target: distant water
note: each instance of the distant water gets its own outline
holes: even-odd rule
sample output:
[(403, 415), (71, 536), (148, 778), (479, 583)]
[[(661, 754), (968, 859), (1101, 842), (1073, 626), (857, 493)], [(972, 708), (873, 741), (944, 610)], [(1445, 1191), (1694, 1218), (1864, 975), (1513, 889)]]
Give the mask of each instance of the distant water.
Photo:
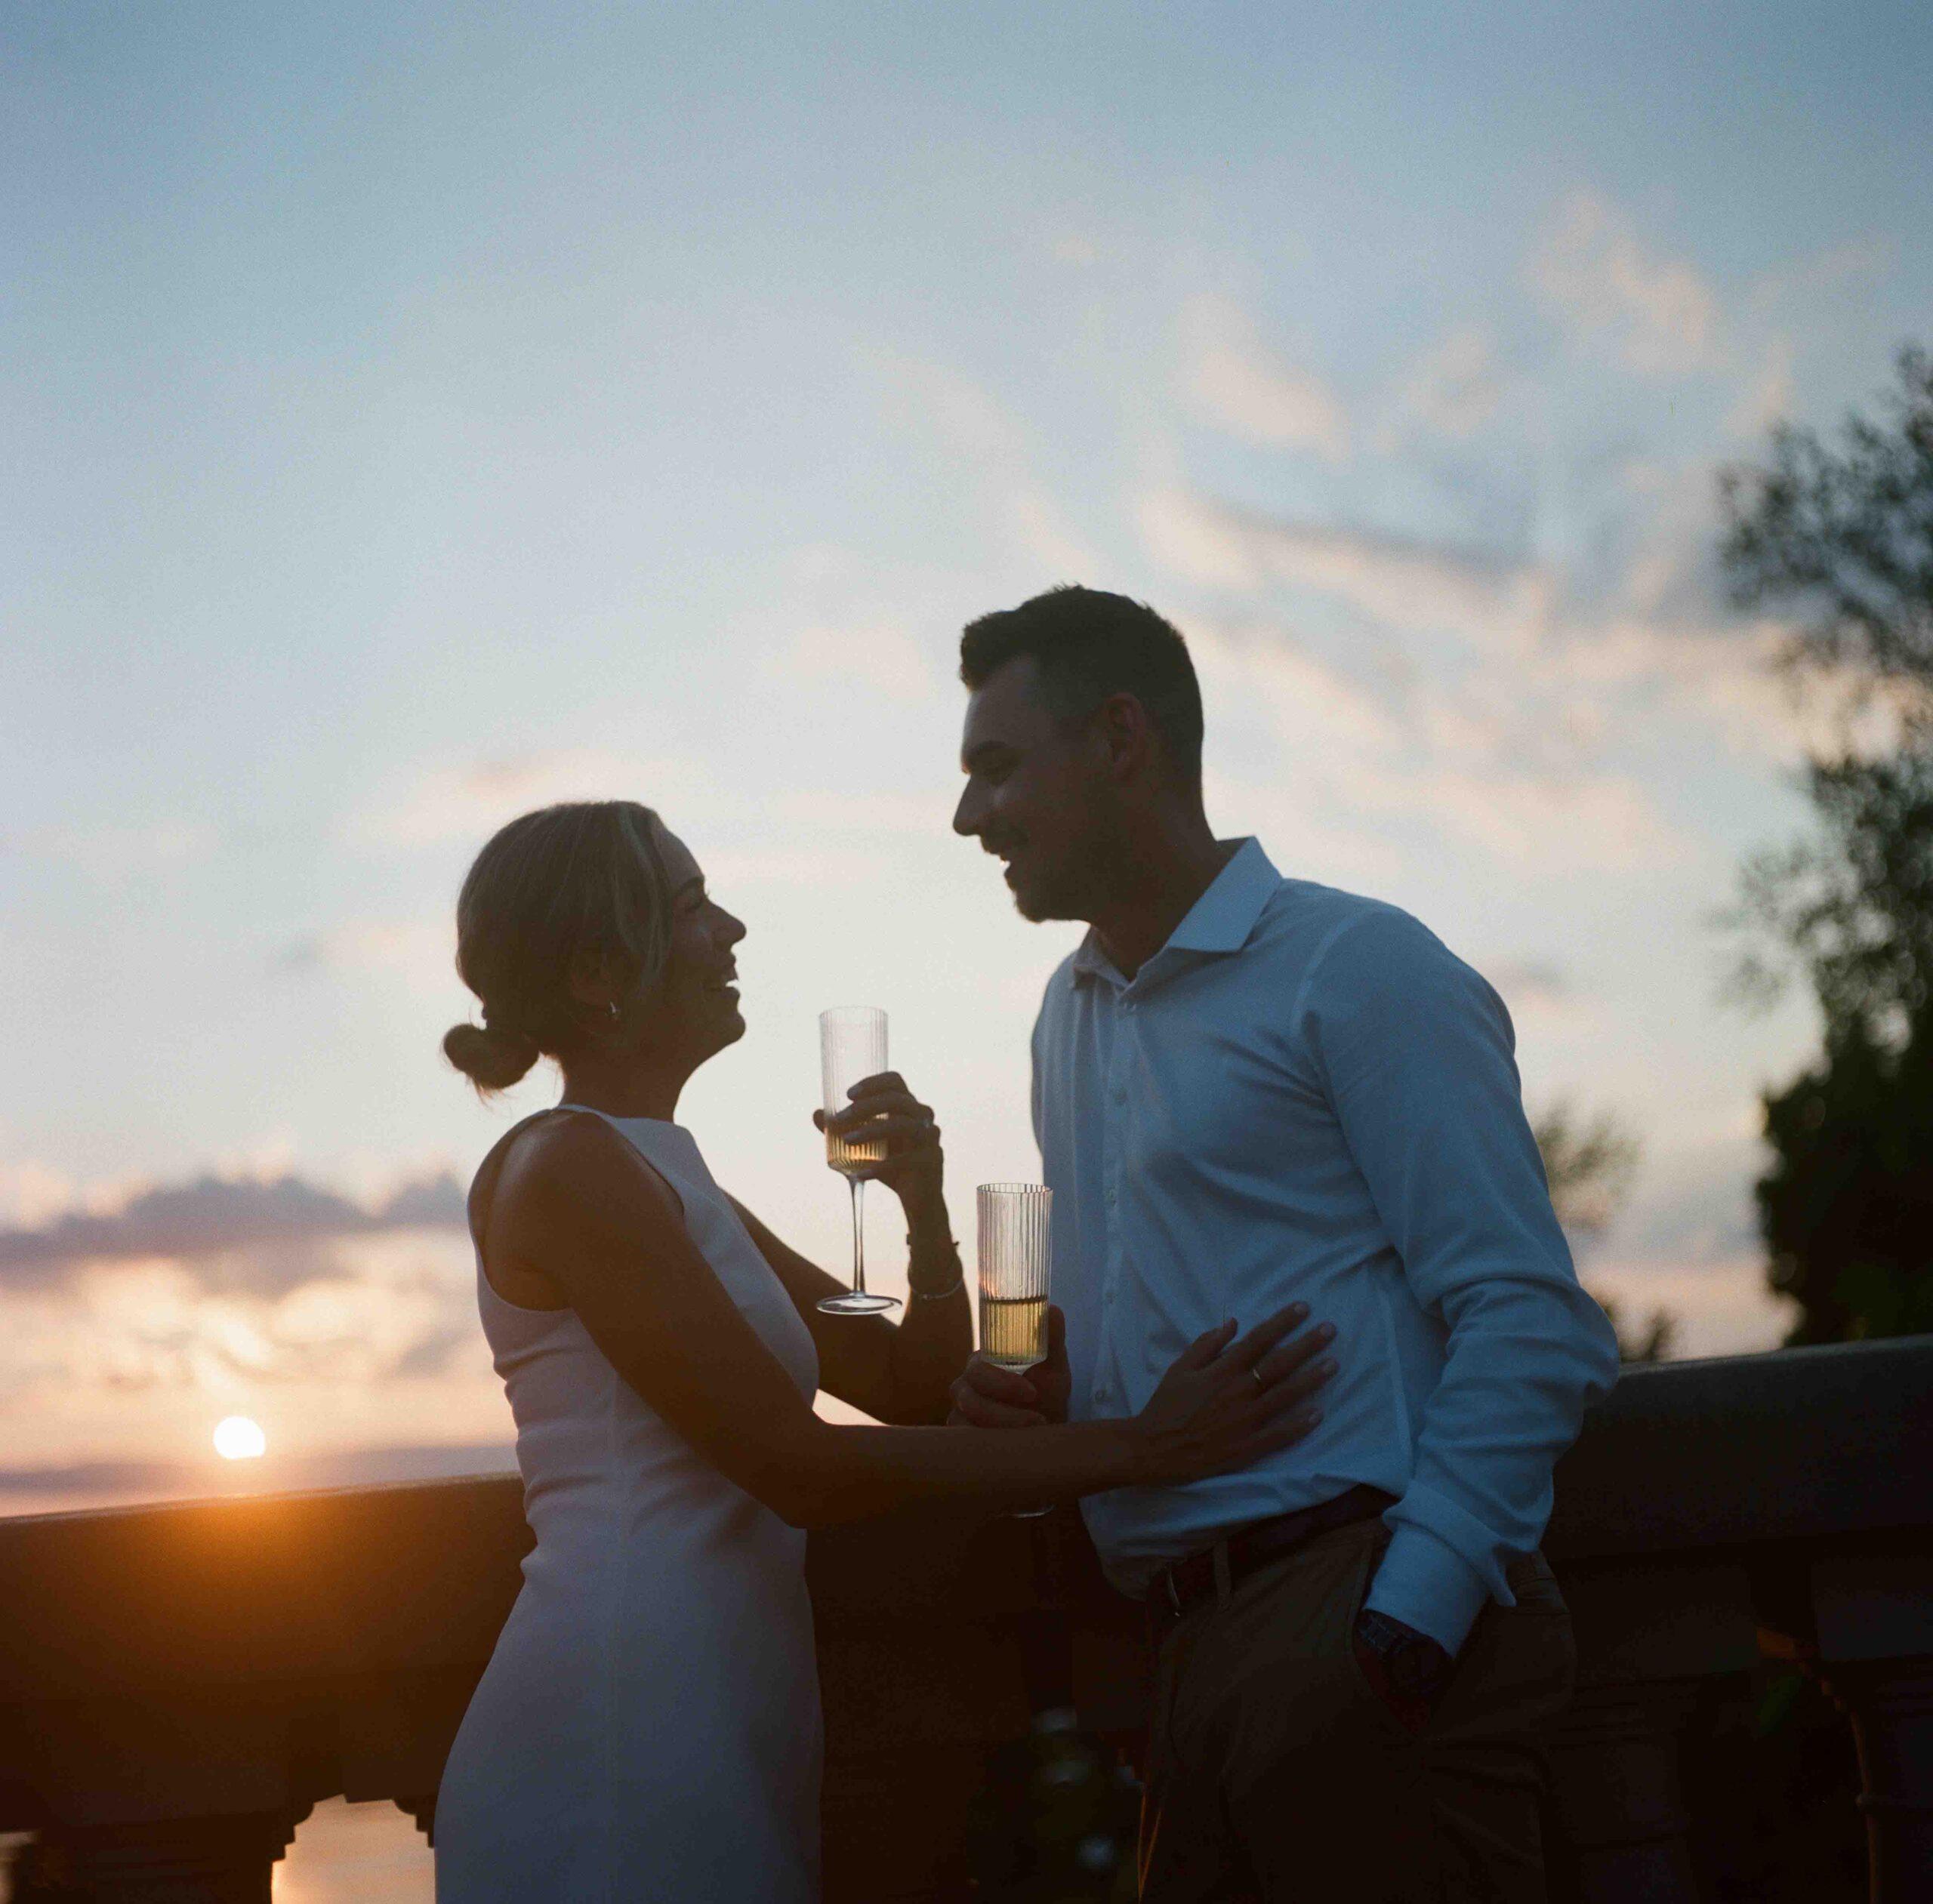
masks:
[[(300, 1829), (285, 1858), (273, 1867), (273, 1897), (276, 1904), (433, 1904), (433, 1859), (412, 1818), (387, 1802), (350, 1804), (336, 1798), (319, 1804)], [(14, 1850), (27, 1841), (27, 1834), (0, 1834), (0, 1873), (5, 1873)]]
[(350, 1804), (338, 1798), (319, 1804), (274, 1871), (274, 1904), (433, 1904), (433, 1862), (431, 1853), (412, 1819), (386, 1801)]
[(510, 1472), (516, 1468), (514, 1448), (507, 1443), (467, 1443), (356, 1449), (227, 1462), (179, 1462), (107, 1461), (55, 1467), (0, 1469), (0, 1517), (61, 1512), (177, 1500), (199, 1499)]

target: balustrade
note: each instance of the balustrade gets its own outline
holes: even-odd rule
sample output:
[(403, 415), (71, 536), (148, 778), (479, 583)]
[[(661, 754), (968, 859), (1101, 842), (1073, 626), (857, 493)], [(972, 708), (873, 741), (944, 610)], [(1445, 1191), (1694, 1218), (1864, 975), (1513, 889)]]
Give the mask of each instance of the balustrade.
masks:
[[(433, 1832), (435, 1787), (457, 1723), (515, 1593), (527, 1539), (515, 1481), (495, 1478), (0, 1520), (0, 1829), (45, 1832), (101, 1904), (261, 1904), (294, 1825), (324, 1797), (393, 1801)], [(1580, 1661), (1577, 1699), (1552, 1733), (1555, 1872), (1580, 1904), (1676, 1903), (1697, 1896), (1680, 1753), (1696, 1716), (1767, 1654), (1802, 1664), (1845, 1708), (1857, 1739), (1875, 1904), (1933, 1899), (1933, 1338), (1632, 1369), (1560, 1467), (1548, 1550), (1574, 1611)], [(830, 1904), (932, 1904), (966, 1896), (966, 1813), (994, 1751), (1025, 1733), (1032, 1711), (1072, 1703), (1086, 1727), (1131, 1751), (1146, 1699), (1147, 1666), (1136, 1612), (1105, 1588), (1068, 1514), (1040, 1524), (932, 1511), (815, 1536), (810, 1556), (827, 1722), (826, 1872)]]

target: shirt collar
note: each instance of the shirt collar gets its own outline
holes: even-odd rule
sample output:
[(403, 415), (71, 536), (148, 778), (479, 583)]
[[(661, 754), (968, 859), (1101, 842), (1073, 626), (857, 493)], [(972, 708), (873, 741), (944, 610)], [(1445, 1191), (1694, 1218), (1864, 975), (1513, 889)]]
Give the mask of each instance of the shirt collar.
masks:
[[(1281, 885), (1281, 877), (1256, 837), (1242, 839), (1219, 873), (1173, 932), (1165, 945), (1145, 964), (1137, 978), (1167, 962), (1167, 954), (1177, 951), (1222, 954), (1238, 952), (1246, 943), (1269, 900)], [(1092, 928), (1074, 954), (1071, 970), (1077, 977), (1103, 976), (1118, 986), (1127, 983), (1101, 948)]]

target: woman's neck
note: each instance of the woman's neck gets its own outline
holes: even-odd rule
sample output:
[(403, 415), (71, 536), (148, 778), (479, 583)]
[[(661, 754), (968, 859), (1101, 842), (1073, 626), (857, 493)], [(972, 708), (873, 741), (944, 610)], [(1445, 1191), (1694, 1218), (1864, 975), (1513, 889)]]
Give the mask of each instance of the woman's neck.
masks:
[(691, 1074), (689, 1068), (671, 1068), (633, 1056), (590, 1054), (562, 1065), (563, 1101), (602, 1111), (609, 1115), (674, 1121), (682, 1089)]

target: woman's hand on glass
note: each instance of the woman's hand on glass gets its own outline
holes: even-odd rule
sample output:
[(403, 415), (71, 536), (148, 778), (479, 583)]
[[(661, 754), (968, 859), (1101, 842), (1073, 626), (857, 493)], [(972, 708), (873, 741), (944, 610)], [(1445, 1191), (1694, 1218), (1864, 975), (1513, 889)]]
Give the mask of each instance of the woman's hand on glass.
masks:
[(812, 1113), (815, 1125), (852, 1143), (882, 1145), (883, 1157), (852, 1167), (849, 1174), (857, 1179), (880, 1182), (899, 1196), (914, 1228), (928, 1218), (945, 1217), (943, 1188), (944, 1158), (939, 1129), (931, 1108), (917, 1099), (898, 1072), (889, 1071), (862, 1080), (849, 1089), (848, 1107), (830, 1117), (821, 1110)]
[(1307, 1305), (1299, 1302), (1275, 1314), (1237, 1339), (1232, 1320), (1196, 1339), (1173, 1363), (1133, 1425), (1141, 1449), (1145, 1484), (1179, 1483), (1244, 1467), (1306, 1437), (1321, 1420), (1321, 1410), (1307, 1405), (1308, 1399), (1336, 1373), (1336, 1362), (1322, 1353), (1335, 1336), (1333, 1326), (1324, 1323), (1288, 1341), (1308, 1318)]

